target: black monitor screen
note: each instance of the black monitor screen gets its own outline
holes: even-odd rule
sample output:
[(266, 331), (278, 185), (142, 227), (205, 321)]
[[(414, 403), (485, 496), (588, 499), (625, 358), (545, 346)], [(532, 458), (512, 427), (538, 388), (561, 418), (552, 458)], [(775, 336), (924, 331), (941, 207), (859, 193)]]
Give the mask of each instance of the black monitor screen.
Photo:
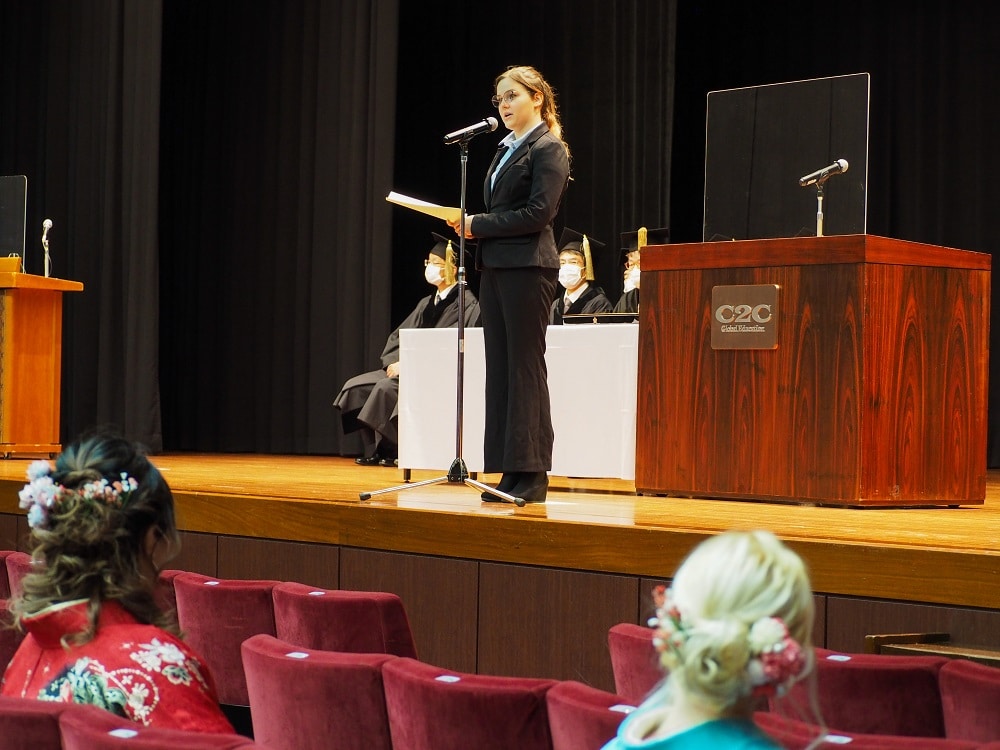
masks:
[(26, 176), (0, 176), (0, 256), (7, 256), (16, 254), (24, 258), (26, 207)]
[(866, 73), (709, 92), (707, 100), (705, 185), (703, 241), (809, 236), (817, 234), (819, 206), (816, 184), (801, 187), (800, 178), (844, 160), (848, 168), (822, 181), (822, 235), (863, 234), (866, 230), (866, 212), (870, 76)]

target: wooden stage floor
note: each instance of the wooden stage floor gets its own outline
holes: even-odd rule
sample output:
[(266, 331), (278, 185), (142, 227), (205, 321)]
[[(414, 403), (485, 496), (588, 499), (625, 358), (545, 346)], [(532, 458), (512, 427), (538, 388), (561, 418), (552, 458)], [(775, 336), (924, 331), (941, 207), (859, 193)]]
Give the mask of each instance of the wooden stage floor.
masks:
[[(985, 505), (953, 508), (866, 509), (819, 507), (739, 501), (636, 496), (631, 481), (553, 478), (548, 503), (520, 508), (504, 504), (482, 503), (475, 489), (447, 482), (378, 496), (361, 504), (358, 492), (377, 490), (402, 483), (401, 469), (357, 467), (351, 458), (290, 456), (176, 454), (153, 457), (176, 494), (180, 527), (186, 531), (338, 545), (468, 559), (637, 575), (650, 578), (668, 578), (686, 553), (702, 538), (726, 529), (768, 528), (790, 543), (809, 562), (816, 591), (831, 594), (992, 609), (1000, 608), (1000, 472), (989, 473)], [(17, 499), (29, 460), (17, 458), (0, 462), (0, 513), (18, 514)], [(414, 481), (442, 475), (436, 472), (414, 471)], [(480, 478), (491, 483), (499, 477), (486, 475)]]

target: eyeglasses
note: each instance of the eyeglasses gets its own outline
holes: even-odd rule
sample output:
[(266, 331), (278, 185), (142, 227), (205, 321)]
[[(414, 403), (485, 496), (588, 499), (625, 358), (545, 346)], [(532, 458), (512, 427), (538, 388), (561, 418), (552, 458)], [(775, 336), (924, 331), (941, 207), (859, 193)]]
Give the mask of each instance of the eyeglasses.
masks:
[(443, 260), (435, 260), (425, 259), (424, 262), (425, 267), (432, 265), (438, 266), (439, 267), (444, 268), (446, 264)]
[(499, 96), (494, 96), (491, 98), (491, 102), (494, 107), (499, 108), (502, 103), (512, 104), (510, 103), (521, 93), (517, 91), (512, 89)]

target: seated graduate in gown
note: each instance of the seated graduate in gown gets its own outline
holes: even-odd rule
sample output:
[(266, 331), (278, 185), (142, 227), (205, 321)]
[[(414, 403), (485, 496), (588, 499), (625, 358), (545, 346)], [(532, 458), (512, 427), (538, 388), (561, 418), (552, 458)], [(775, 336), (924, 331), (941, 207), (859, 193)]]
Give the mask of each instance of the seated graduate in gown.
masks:
[(559, 281), (563, 293), (553, 301), (550, 310), (550, 325), (559, 325), (563, 324), (563, 315), (572, 314), (590, 314), (608, 312), (612, 311), (612, 304), (600, 287), (593, 283), (595, 278), (594, 273), (593, 253), (604, 247), (603, 243), (566, 227), (562, 233), (559, 243)]
[[(408, 329), (457, 327), (459, 304), (455, 256), (458, 248), (449, 240), (433, 232), (434, 243), (425, 262), (425, 280), (437, 291), (420, 300), (414, 309), (389, 336), (381, 356), (382, 368), (355, 376), (345, 383), (333, 403), (340, 413), (344, 434), (360, 431), (365, 453), (354, 460), (360, 465), (392, 466), (397, 464), (398, 442), (398, 391), (400, 364), (400, 330)], [(478, 300), (467, 287), (465, 293), (465, 327), (481, 326)]]
[(643, 227), (635, 231), (621, 233), (621, 252), (624, 257), (624, 278), (623, 293), (614, 307), (614, 312), (638, 314), (639, 301), (640, 277), (641, 273), (640, 264), (641, 249), (648, 244), (667, 244), (669, 240), (669, 228), (661, 228), (649, 230)]

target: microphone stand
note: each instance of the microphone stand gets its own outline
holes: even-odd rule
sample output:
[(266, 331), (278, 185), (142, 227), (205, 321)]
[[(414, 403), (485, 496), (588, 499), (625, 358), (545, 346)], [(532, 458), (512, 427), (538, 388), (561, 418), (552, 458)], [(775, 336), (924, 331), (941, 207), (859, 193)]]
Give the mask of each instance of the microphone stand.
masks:
[(380, 490), (359, 493), (360, 502), (364, 502), (377, 495), (406, 490), (445, 482), (472, 486), (481, 492), (488, 492), (504, 502), (524, 508), (525, 500), (470, 478), (462, 453), (463, 447), (465, 325), (465, 289), (467, 284), (465, 276), (466, 210), (466, 198), (468, 143), (477, 133), (470, 133), (456, 141), (460, 147), (460, 159), (461, 181), (459, 255), (456, 278), (458, 289), (457, 353), (456, 376), (457, 385), (456, 404), (456, 456), (452, 462), (447, 475), (422, 481), (398, 485)]
[(820, 180), (816, 182), (817, 194), (817, 203), (816, 228), (816, 236), (820, 237), (824, 236), (823, 231), (823, 208), (824, 188), (825, 180)]

